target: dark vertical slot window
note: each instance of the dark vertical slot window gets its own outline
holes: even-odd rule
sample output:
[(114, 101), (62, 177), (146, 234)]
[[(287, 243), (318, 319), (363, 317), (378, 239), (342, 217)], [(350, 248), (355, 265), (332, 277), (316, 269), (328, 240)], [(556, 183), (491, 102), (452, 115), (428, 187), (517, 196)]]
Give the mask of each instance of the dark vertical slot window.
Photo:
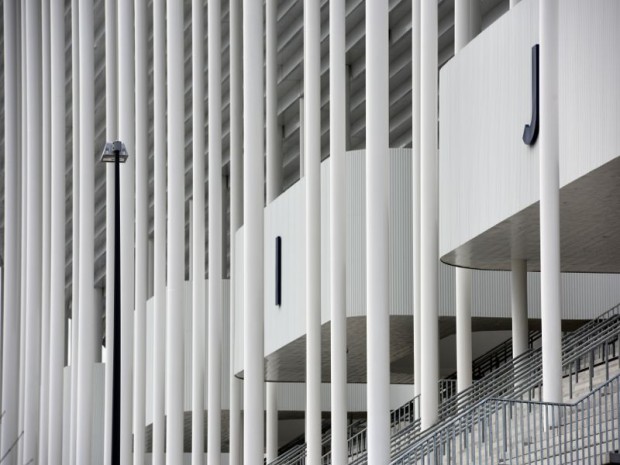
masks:
[(275, 276), (275, 302), (276, 306), (281, 306), (282, 285), (281, 281), (282, 275), (282, 250), (281, 248), (282, 240), (280, 236), (277, 236), (276, 239)]

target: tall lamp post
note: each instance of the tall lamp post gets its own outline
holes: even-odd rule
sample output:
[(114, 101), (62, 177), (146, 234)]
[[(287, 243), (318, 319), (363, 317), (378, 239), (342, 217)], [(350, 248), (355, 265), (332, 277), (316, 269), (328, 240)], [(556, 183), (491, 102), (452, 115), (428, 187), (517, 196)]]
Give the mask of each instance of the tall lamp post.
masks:
[(127, 160), (128, 154), (125, 146), (120, 140), (106, 143), (100, 160), (105, 163), (114, 163), (115, 171), (115, 193), (114, 202), (115, 206), (114, 231), (114, 343), (112, 348), (113, 356), (113, 377), (112, 412), (112, 452), (111, 456), (113, 465), (120, 465), (120, 403), (121, 391), (120, 376), (121, 360), (120, 356), (121, 350), (121, 320), (120, 316), (121, 310), (121, 278), (120, 255), (120, 190), (119, 165)]

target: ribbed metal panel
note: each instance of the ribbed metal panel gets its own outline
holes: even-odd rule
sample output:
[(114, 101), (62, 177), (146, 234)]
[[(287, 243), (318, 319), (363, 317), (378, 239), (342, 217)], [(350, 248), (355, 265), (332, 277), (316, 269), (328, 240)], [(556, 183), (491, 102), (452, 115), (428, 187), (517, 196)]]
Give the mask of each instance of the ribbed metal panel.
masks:
[(365, 250), (366, 244), (366, 235), (365, 226), (366, 222), (365, 203), (366, 184), (365, 167), (365, 150), (347, 152), (346, 157), (347, 176), (346, 191), (346, 285), (347, 316), (360, 316), (366, 314), (366, 254)]

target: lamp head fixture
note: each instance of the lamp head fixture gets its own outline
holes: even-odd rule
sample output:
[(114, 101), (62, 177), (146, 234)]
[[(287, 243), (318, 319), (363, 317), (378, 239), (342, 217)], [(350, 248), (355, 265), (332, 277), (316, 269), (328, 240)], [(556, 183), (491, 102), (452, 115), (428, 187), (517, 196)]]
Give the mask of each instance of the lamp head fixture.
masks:
[(125, 163), (128, 157), (128, 153), (124, 143), (118, 140), (111, 142), (106, 142), (101, 157), (101, 161), (105, 163), (111, 163), (115, 162), (116, 158), (117, 152), (119, 156), (119, 163)]

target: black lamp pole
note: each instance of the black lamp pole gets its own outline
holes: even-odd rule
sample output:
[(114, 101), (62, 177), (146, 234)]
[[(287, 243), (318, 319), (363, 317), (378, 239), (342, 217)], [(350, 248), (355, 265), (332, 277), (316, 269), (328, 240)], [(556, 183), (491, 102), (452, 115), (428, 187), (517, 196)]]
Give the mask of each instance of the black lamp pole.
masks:
[(114, 341), (112, 349), (113, 357), (113, 372), (112, 377), (113, 381), (112, 406), (112, 444), (111, 459), (112, 465), (120, 465), (120, 430), (121, 388), (121, 282), (120, 246), (121, 244), (120, 223), (120, 163), (124, 163), (128, 156), (124, 143), (118, 141), (106, 144), (101, 158), (102, 162), (114, 163), (115, 178), (114, 217), (114, 315), (113, 319), (114, 327)]
[(121, 365), (121, 301), (120, 297), (121, 291), (120, 240), (121, 242), (120, 227), (120, 178), (119, 174), (120, 160), (120, 150), (115, 150), (114, 155), (115, 184), (114, 243), (114, 325), (113, 370), (112, 431), (112, 465), (120, 465), (120, 411), (121, 389), (120, 379)]

